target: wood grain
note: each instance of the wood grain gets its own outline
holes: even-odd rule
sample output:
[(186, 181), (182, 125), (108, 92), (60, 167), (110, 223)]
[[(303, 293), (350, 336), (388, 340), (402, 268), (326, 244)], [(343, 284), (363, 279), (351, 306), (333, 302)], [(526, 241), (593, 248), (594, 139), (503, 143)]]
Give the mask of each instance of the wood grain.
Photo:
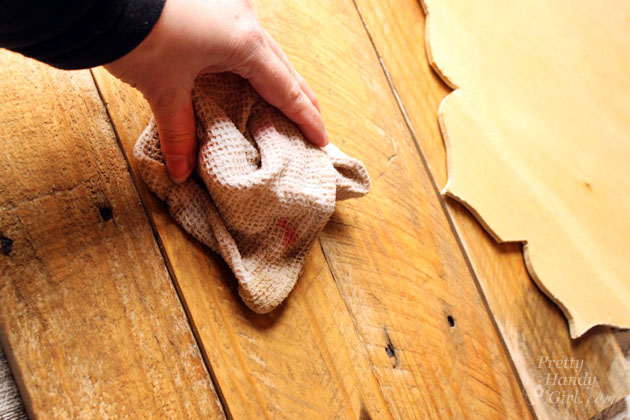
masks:
[(5, 51), (0, 53), (0, 100), (2, 111), (0, 123), (0, 225), (3, 252), (0, 256), (0, 335), (27, 410), (32, 418), (58, 419), (135, 418), (224, 418), (218, 399), (186, 318), (153, 236), (149, 223), (89, 72), (62, 72)]
[[(140, 180), (135, 161), (130, 160), (132, 171), (139, 181), (140, 190), (153, 220), (193, 325), (199, 337), (203, 352), (215, 376), (231, 417), (235, 419), (285, 419), (304, 418), (331, 419), (336, 418), (357, 419), (363, 411), (375, 418), (392, 418), (351, 319), (327, 267), (319, 246), (315, 246), (307, 260), (303, 274), (286, 302), (268, 315), (259, 315), (249, 310), (241, 301), (236, 290), (236, 280), (221, 258), (186, 234), (169, 216), (165, 205), (149, 192)], [(131, 157), (134, 143), (150, 119), (150, 110), (139, 93), (110, 76), (101, 68), (92, 70), (127, 155)], [(383, 363), (388, 360), (383, 346), (382, 355)]]
[[(556, 305), (544, 296), (530, 279), (524, 264), (520, 244), (497, 244), (462, 206), (452, 200), (446, 200), (447, 206), (506, 345), (539, 419), (581, 419), (590, 417), (615, 401), (628, 394), (628, 372), (614, 337), (607, 328), (597, 328), (578, 340), (571, 340), (565, 319)], [(446, 183), (446, 156), (437, 118), (437, 109), (442, 100), (450, 90), (432, 70), (427, 60), (424, 44), (424, 15), (417, 0), (387, 1), (357, 0), (357, 5), (383, 63), (410, 127), (439, 188)], [(539, 367), (541, 357), (553, 360), (571, 359), (584, 361), (582, 372), (599, 379), (596, 387), (568, 387), (544, 383), (547, 376), (572, 377), (580, 374), (575, 367), (549, 367), (545, 364)], [(587, 402), (563, 404), (550, 401), (548, 396), (574, 392), (578, 392), (578, 400)], [(588, 397), (596, 397), (600, 394), (607, 397), (588, 402)], [(543, 398), (537, 398), (541, 386), (544, 393)]]
[[(236, 419), (265, 418), (400, 418), (530, 418), (530, 413), (511, 366), (428, 177), (353, 3), (349, 0), (310, 2), (296, 0), (278, 3), (270, 0), (254, 2), (262, 22), (318, 94), (332, 140), (343, 150), (365, 162), (374, 182), (372, 193), (362, 199), (340, 204), (320, 241), (310, 254), (303, 274), (285, 304), (269, 315), (258, 315), (246, 310), (236, 295), (232, 276), (214, 254), (197, 244), (177, 227), (151, 193), (140, 187), (192, 321), (231, 415)], [(93, 72), (127, 155), (149, 118), (149, 110), (140, 95), (99, 70)]]

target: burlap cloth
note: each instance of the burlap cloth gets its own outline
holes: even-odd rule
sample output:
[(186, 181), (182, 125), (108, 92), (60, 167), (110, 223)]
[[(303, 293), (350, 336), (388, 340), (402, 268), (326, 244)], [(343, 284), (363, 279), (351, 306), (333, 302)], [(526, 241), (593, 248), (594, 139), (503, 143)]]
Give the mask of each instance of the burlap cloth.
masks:
[(229, 73), (203, 75), (197, 79), (193, 93), (199, 143), (198, 160), (195, 175), (182, 184), (176, 184), (168, 178), (154, 121), (149, 124), (136, 143), (134, 153), (142, 179), (159, 198), (167, 203), (170, 214), (189, 234), (221, 255), (233, 271), (239, 285), (238, 293), (249, 308), (259, 313), (269, 312), (282, 302), (295, 285), (308, 250), (334, 210), (335, 201), (366, 195), (371, 183), (362, 162), (347, 156), (332, 144), (320, 149), (309, 144), (294, 124), (278, 111), (260, 98), (246, 80)]

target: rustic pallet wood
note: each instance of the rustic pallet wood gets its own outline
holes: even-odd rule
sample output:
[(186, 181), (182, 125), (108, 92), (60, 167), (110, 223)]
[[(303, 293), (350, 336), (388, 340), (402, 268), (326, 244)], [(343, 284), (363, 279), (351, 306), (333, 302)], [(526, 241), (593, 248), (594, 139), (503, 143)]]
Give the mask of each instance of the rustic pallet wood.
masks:
[[(237, 293), (235, 279), (221, 258), (186, 234), (170, 217), (166, 208), (139, 179), (139, 189), (157, 229), (158, 235), (209, 366), (217, 380), (231, 418), (237, 419), (328, 418), (357, 418), (364, 412), (376, 418), (391, 418), (381, 391), (370, 368), (366, 354), (324, 260), (319, 245), (315, 246), (307, 260), (303, 275), (286, 302), (270, 314), (259, 315), (249, 310), (241, 301)], [(94, 69), (93, 73), (111, 116), (126, 154), (130, 157), (135, 141), (150, 119), (150, 110), (139, 93), (115, 79), (102, 69)], [(130, 159), (133, 176), (139, 177), (135, 162)], [(383, 363), (389, 362), (383, 347)]]
[[(566, 321), (558, 307), (540, 292), (527, 273), (520, 244), (497, 244), (462, 206), (453, 200), (447, 198), (446, 205), (455, 225), (502, 336), (538, 418), (543, 419), (583, 419), (588, 418), (629, 393), (630, 374), (614, 337), (608, 328), (597, 328), (578, 340), (571, 340)], [(426, 57), (424, 24), (425, 19), (419, 0), (355, 0), (396, 93), (400, 105), (439, 189), (446, 183), (446, 157), (437, 117), (439, 104), (450, 90), (432, 70)], [(570, 387), (546, 382), (546, 376), (568, 378), (585, 374), (598, 378), (595, 387)], [(579, 372), (575, 363), (573, 367), (541, 365), (541, 358), (552, 360), (573, 359), (583, 361), (583, 368)], [(577, 391), (577, 400), (587, 403), (555, 402), (551, 395), (567, 395)]]
[(62, 72), (2, 50), (0, 57), (0, 225), (2, 245), (0, 260), (0, 336), (29, 415), (33, 418), (59, 419), (134, 418), (224, 418), (223, 412), (186, 317), (154, 238), (151, 228), (89, 71)]
[[(175, 225), (160, 202), (138, 183), (206, 358), (233, 418), (445, 418), (527, 418), (532, 417), (511, 365), (418, 153), (354, 5), (351, 0), (310, 2), (298, 0), (279, 3), (265, 0), (254, 3), (263, 23), (318, 94), (332, 141), (351, 155), (363, 159), (373, 179), (373, 190), (366, 198), (341, 203), (327, 228), (310, 254), (304, 273), (285, 304), (269, 315), (258, 315), (246, 310), (235, 292), (235, 281), (219, 258), (187, 236)], [(99, 69), (93, 72), (127, 156), (149, 118), (149, 110), (140, 95)], [(134, 161), (129, 162), (133, 173), (137, 177)]]

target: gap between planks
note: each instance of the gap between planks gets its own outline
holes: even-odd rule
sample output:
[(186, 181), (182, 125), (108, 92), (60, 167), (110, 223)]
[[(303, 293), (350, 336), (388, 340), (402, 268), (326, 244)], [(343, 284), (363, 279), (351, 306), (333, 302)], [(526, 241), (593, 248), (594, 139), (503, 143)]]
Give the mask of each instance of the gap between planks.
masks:
[[(424, 39), (424, 33), (416, 33), (417, 30), (425, 31), (424, 16), (418, 2), (408, 1), (390, 15), (387, 6), (365, 0), (354, 0), (355, 4), (363, 2), (373, 6), (365, 9), (365, 15), (361, 15), (363, 23), (376, 50), (391, 88), (413, 136), (414, 141), (421, 145), (420, 152), (429, 167), (434, 169), (427, 171), (435, 182), (443, 177), (443, 145), (440, 131), (430, 127), (434, 121), (438, 117), (427, 119), (425, 114), (434, 114), (438, 107), (437, 101), (448, 94), (446, 85), (426, 62), (426, 52), (419, 41), (399, 57), (395, 55), (396, 49), (402, 49), (401, 41), (410, 41), (409, 34), (420, 40)], [(475, 280), (480, 288), (497, 286), (490, 276), (506, 276), (518, 297), (537, 307), (555, 325), (566, 328), (566, 319), (562, 316), (558, 317), (558, 308), (547, 299), (531, 281), (527, 272), (523, 273), (522, 250), (518, 249), (518, 261), (514, 259), (516, 250), (514, 246), (499, 248), (468, 213), (455, 203), (445, 200), (447, 211), (446, 216), (457, 231), (456, 239), (464, 246), (467, 262), (471, 264)], [(538, 335), (529, 327), (525, 326), (524, 334), (534, 340), (543, 339), (541, 350), (557, 357), (574, 356), (580, 357), (592, 363), (591, 371), (603, 379), (603, 391), (621, 398), (622, 391), (616, 389), (623, 381), (623, 372), (608, 377), (608, 362), (621, 364), (619, 345), (609, 330), (600, 331), (583, 343), (565, 341), (565, 330), (560, 335), (560, 341), (554, 344), (552, 336)], [(509, 354), (513, 368), (520, 369), (519, 382), (527, 391), (535, 393), (536, 375), (541, 374), (534, 365), (530, 348), (521, 349), (516, 342), (511, 330), (504, 330), (513, 318), (506, 315), (510, 309), (497, 300), (508, 296), (505, 289), (498, 289), (496, 293), (482, 293), (484, 300), (496, 310), (490, 314), (499, 331), (503, 345), (509, 347)], [(559, 418), (555, 415), (563, 414), (569, 418), (580, 415), (584, 418), (588, 418), (605, 407), (600, 404), (586, 407), (569, 405), (556, 412), (553, 404), (534, 401), (533, 407), (539, 418)], [(402, 24), (396, 19), (406, 15), (404, 22), (407, 26), (398, 29), (400, 35), (387, 42), (388, 24)], [(404, 105), (408, 102), (420, 106), (436, 106), (425, 113), (419, 107), (408, 114)], [(433, 76), (427, 85), (417, 85), (418, 92), (425, 94), (418, 97), (410, 91), (427, 76)], [(423, 21), (417, 27), (411, 23), (416, 14)], [(399, 92), (395, 89), (397, 84), (410, 89)], [(532, 311), (524, 311), (525, 321), (533, 315)], [(411, 63), (412, 71), (405, 71), (405, 63)], [(421, 150), (428, 150), (436, 155), (424, 155)], [(568, 369), (559, 373), (571, 375)], [(391, 64), (391, 70), (385, 66), (386, 62)], [(419, 59), (404, 56), (410, 54)], [(397, 61), (395, 57), (408, 59)], [(418, 133), (424, 133), (424, 137), (418, 137)], [(526, 297), (531, 292), (531, 298)]]
[[(337, 280), (333, 280), (335, 281), (335, 288), (338, 290), (336, 291), (342, 295), (344, 295), (344, 290), (342, 290), (341, 286)], [(360, 331), (356, 331), (357, 327), (356, 321), (358, 321), (353, 318), (355, 317), (351, 317), (354, 323), (355, 321), (354, 327), (356, 334), (357, 332), (358, 337), (362, 339), (363, 337), (363, 333), (362, 335)], [(328, 261), (325, 263), (329, 270), (329, 272), (332, 276), (332, 271), (330, 266), (330, 262)], [(345, 299), (341, 299), (345, 302), (344, 303), (346, 306), (352, 303)], [(458, 252), (457, 246), (456, 248), (454, 245), (453, 250), (455, 253), (460, 252), (462, 251), (460, 249)], [(352, 14), (356, 13), (355, 7), (354, 6), (350, 9), (352, 10)], [(423, 170), (429, 174), (430, 175), (427, 170), (425, 165), (422, 170)], [(392, 107), (392, 113), (394, 114), (400, 111), (401, 110), (395, 111), (394, 112)], [(381, 69), (377, 70), (374, 70), (379, 72), (383, 70), (382, 66)], [(477, 286), (473, 286), (472, 289), (475, 290), (476, 290)], [(494, 328), (493, 330), (495, 334), (496, 332), (496, 327), (492, 327)], [(432, 199), (433, 197), (429, 194), (430, 195), (426, 197)], [(469, 272), (468, 269), (463, 269), (463, 271)], [(443, 213), (443, 209), (438, 211), (441, 213)], [(379, 387), (379, 391), (382, 391), (382, 387)], [(166, 259), (168, 263), (168, 256)], [(521, 387), (520, 386), (516, 388), (518, 389)], [(387, 89), (389, 92), (389, 89), (388, 88), (384, 88)], [(368, 54), (370, 54), (371, 55), (372, 54), (368, 52)], [(110, 120), (112, 119), (110, 115)], [(367, 50), (369, 51), (369, 47)], [(450, 228), (448, 231), (450, 232)], [(321, 243), (320, 241), (320, 245), (321, 247)], [(180, 295), (180, 299), (182, 298)], [(187, 315), (188, 317), (188, 313), (187, 311)], [(482, 311), (484, 310), (479, 309)], [(364, 343), (363, 343), (364, 345), (366, 344)], [(501, 348), (500, 345), (499, 348)], [(375, 376), (378, 377), (378, 375)], [(403, 130), (406, 131), (408, 130)], [(478, 294), (478, 289), (477, 292)]]
[[(405, 107), (393, 82), (389, 72), (381, 55), (377, 48), (360, 8), (356, 0), (352, 0), (363, 26), (381, 66), (386, 79), (414, 143), (415, 148), (421, 160), (433, 188), (434, 194), (436, 195), (460, 250), (463, 255), (469, 272), (474, 279), (474, 283), (486, 310), (499, 337), (503, 350), (508, 356), (511, 368), (517, 380), (523, 395), (527, 395), (526, 390), (510, 352), (504, 337), (500, 329), (497, 321), (491, 309), (471, 260), (453, 220), (451, 213), (448, 209), (444, 196), (440, 193), (440, 189), (435, 178), (422, 149)], [(532, 405), (528, 404), (529, 409), (533, 418), (538, 419)]]
[(198, 347), (207, 371), (208, 372), (225, 415), (228, 420), (232, 420), (233, 418), (211, 364), (207, 358), (207, 353), (204, 348), (203, 343), (199, 336), (197, 329), (192, 321), (192, 317), (181, 291), (178, 282), (174, 280), (174, 273), (169, 259), (165, 252), (163, 244), (153, 219), (148, 209), (144, 198), (139, 189), (138, 182), (132, 171), (128, 155), (122, 144), (118, 131), (112, 119), (108, 105), (103, 95), (92, 69), (88, 70), (96, 90), (106, 112), (107, 117), (118, 146), (125, 160), (127, 168), (133, 183), (134, 188), (139, 198), (150, 225), (153, 235), (165, 264), (170, 280), (174, 287), (179, 301), (183, 308), (186, 316), (186, 320), (193, 334), (194, 339)]
[[(90, 69), (90, 74), (100, 99), (104, 107), (118, 146), (121, 150), (133, 182), (134, 187), (140, 198), (144, 210), (149, 220), (152, 232), (166, 266), (170, 279), (173, 284), (180, 302), (184, 310), (188, 323), (202, 355), (202, 359), (209, 374), (226, 417), (229, 420), (234, 418), (225, 397), (220, 383), (217, 378), (200, 335), (180, 286), (176, 278), (171, 262), (165, 249), (160, 235), (150, 211), (147, 206), (146, 201), (138, 186), (138, 182), (132, 170), (128, 154), (122, 143), (120, 136), (112, 118), (107, 101), (104, 96), (98, 81), (92, 69)], [(335, 276), (323, 246), (318, 238), (312, 246), (321, 248), (326, 264), (326, 268), (333, 279), (339, 295), (344, 295)], [(352, 312), (346, 300), (342, 299), (351, 320), (354, 331), (357, 337), (363, 339)], [(363, 402), (361, 402), (361, 420), (367, 420), (371, 418)], [(379, 386), (378, 390), (381, 394), (381, 399), (386, 399), (382, 393), (382, 385), (375, 375), (375, 379)], [(389, 416), (393, 418), (393, 414), (389, 410)], [(361, 341), (362, 346), (367, 344)], [(259, 397), (264, 399), (264, 395)]]

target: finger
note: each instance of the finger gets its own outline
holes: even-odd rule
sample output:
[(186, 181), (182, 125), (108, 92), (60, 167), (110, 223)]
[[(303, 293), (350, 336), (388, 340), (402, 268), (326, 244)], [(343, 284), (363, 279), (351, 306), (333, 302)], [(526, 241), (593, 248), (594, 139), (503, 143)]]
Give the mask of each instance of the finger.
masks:
[(149, 101), (154, 115), (158, 130), (161, 148), (165, 161), (168, 175), (176, 183), (183, 183), (192, 172), (195, 166), (197, 147), (195, 118), (190, 93), (183, 95), (176, 95), (172, 97), (164, 97), (153, 102)]
[(273, 52), (270, 48), (265, 48), (250, 60), (250, 64), (247, 68), (238, 70), (238, 74), (247, 79), (263, 99), (278, 109), (299, 126), (305, 138), (315, 145), (320, 147), (327, 144), (328, 140), (321, 114), (302, 90), (298, 82), (284, 64)]
[(309, 98), (318, 111), (321, 113), (320, 106), (315, 94), (312, 90), (308, 85), (303, 77), (297, 72), (288, 58), (277, 43), (269, 34), (265, 29), (264, 31), (265, 36), (267, 42), (269, 46), (276, 55), (283, 63), (291, 73), (297, 80), (302, 90)]
[(306, 81), (300, 74), (296, 72), (295, 75), (301, 88), (309, 98), (312, 103), (321, 114), (321, 109), (319, 103), (319, 102), (315, 94), (312, 90), (308, 85)]

